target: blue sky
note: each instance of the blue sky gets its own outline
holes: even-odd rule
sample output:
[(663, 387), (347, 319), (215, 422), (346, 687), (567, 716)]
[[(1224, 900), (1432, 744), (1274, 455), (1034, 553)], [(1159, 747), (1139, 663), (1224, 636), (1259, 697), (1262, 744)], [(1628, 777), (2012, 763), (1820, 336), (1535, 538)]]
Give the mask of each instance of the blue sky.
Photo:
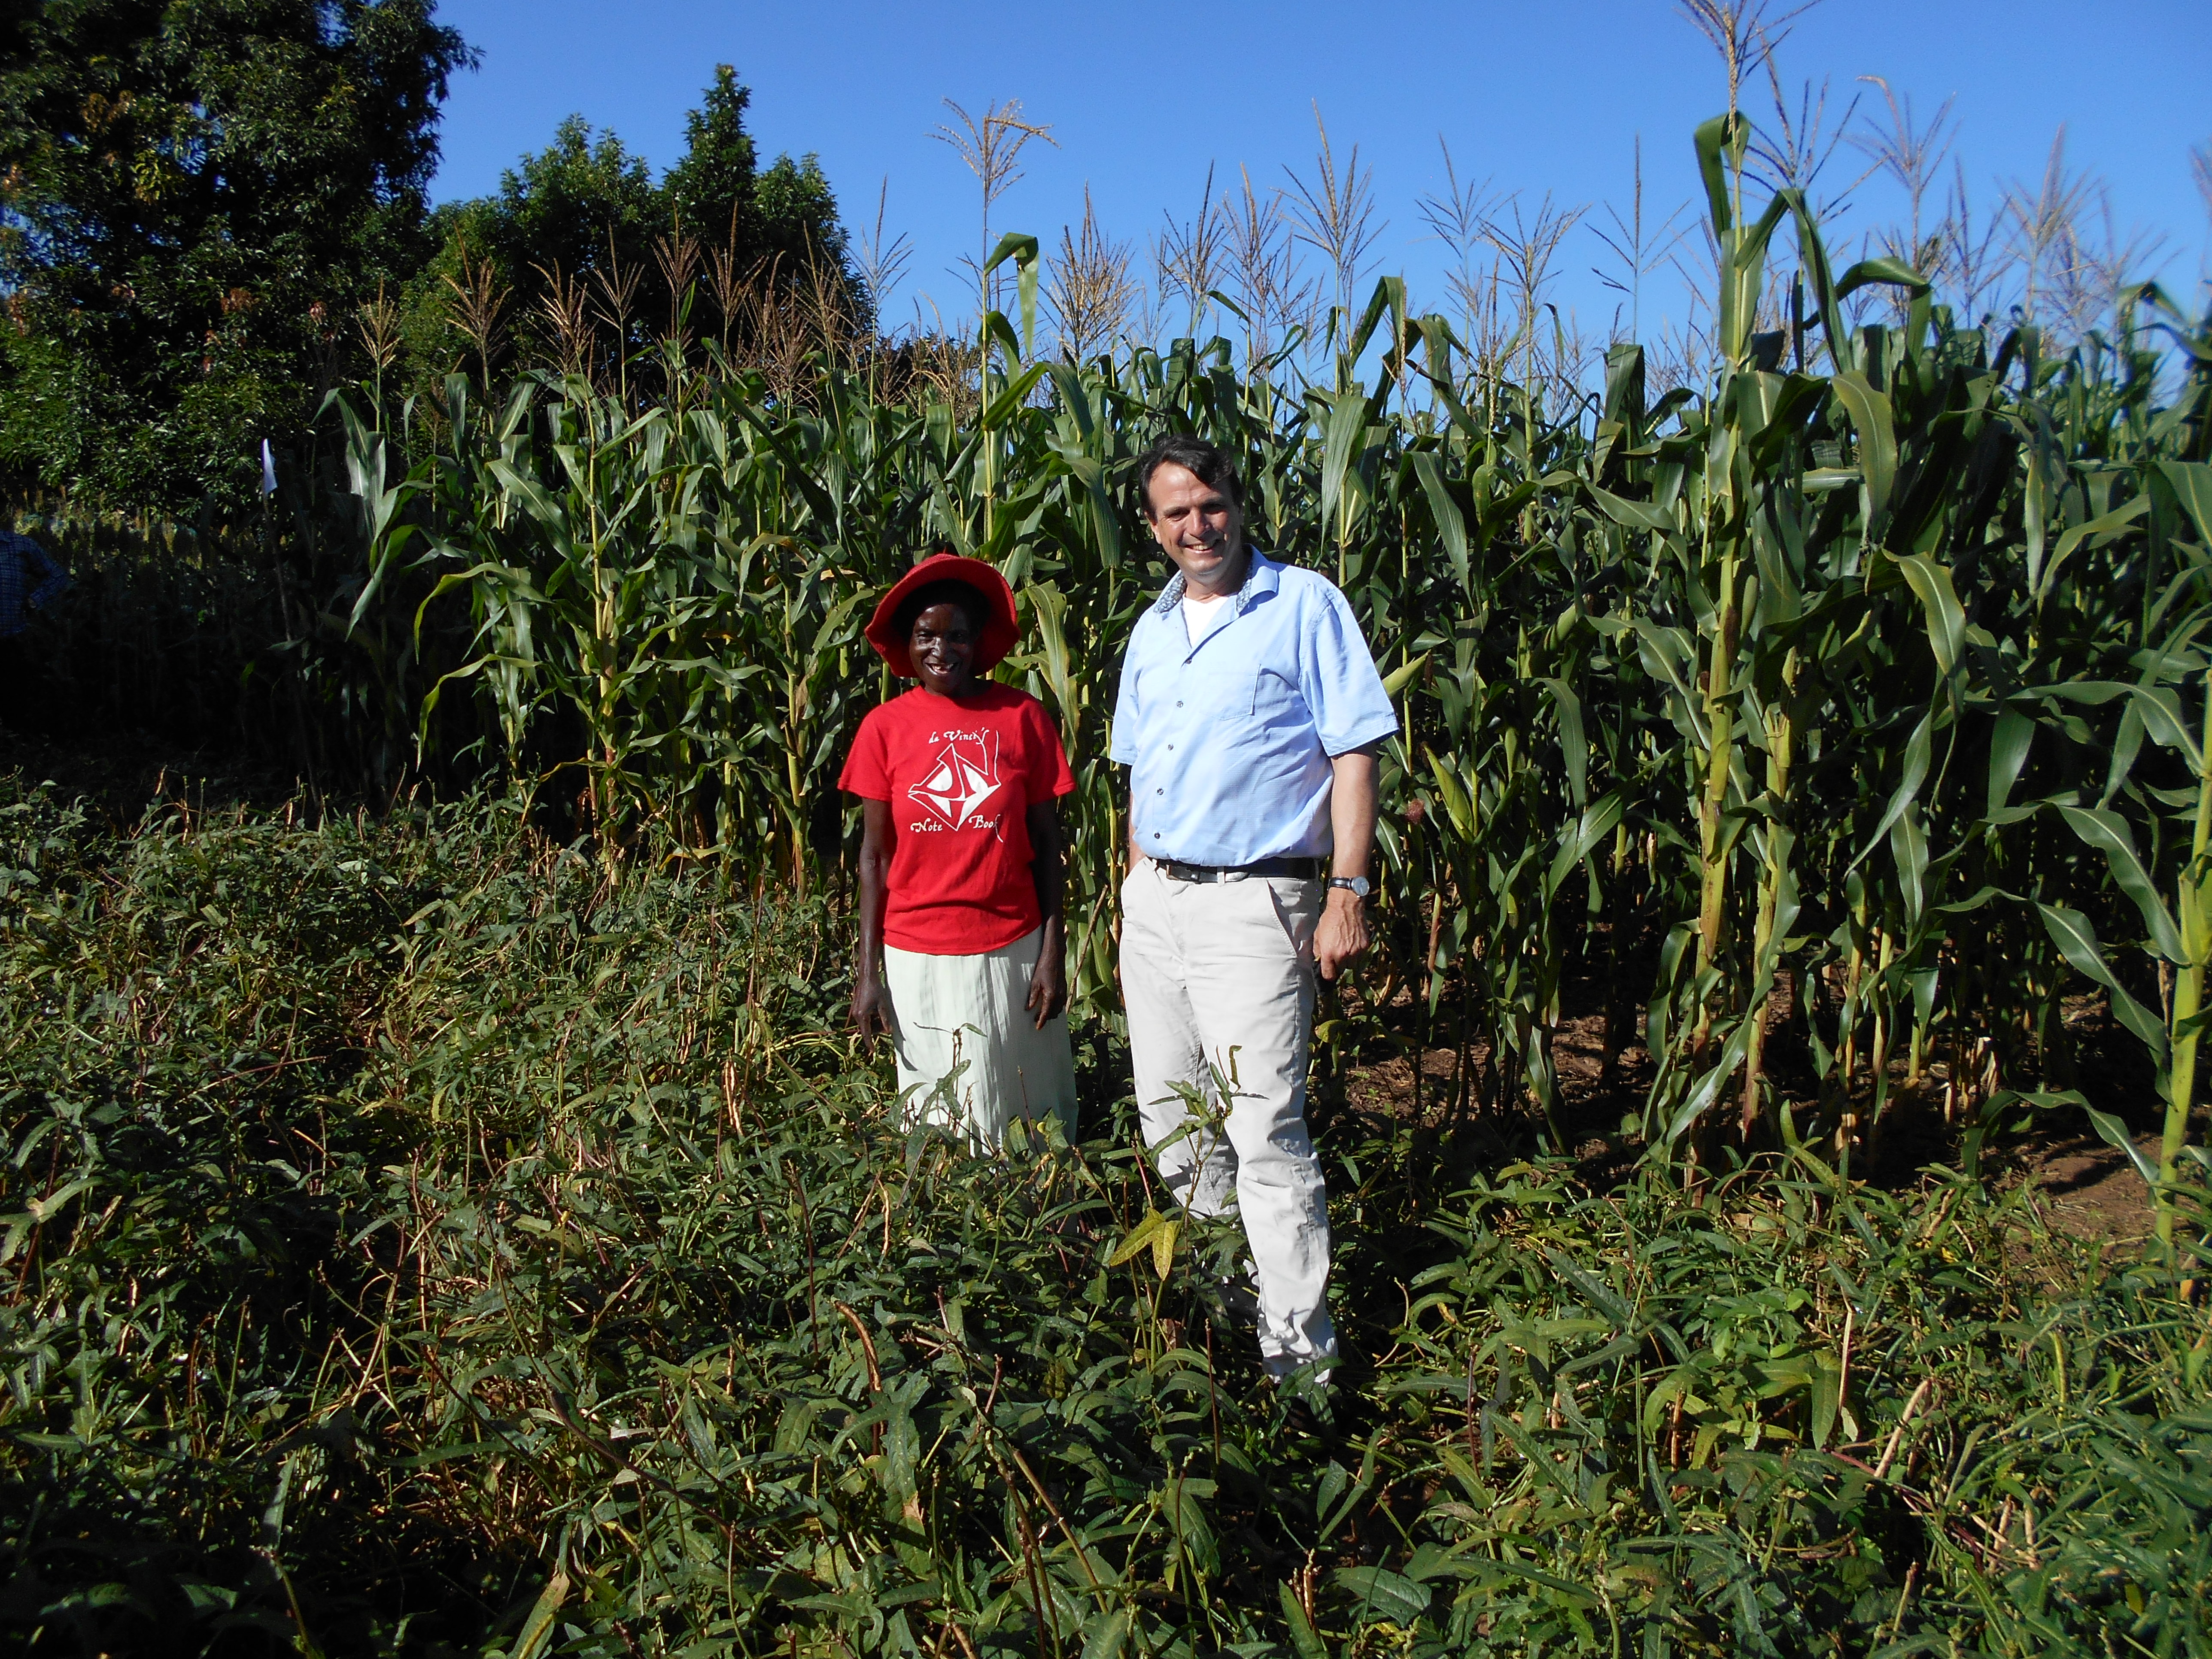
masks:
[[(1666, 0), (1566, 0), (1547, 5), (1401, 3), (1377, 14), (1353, 6), (1129, 3), (1113, 8), (921, 3), (769, 5), (706, 0), (442, 0), (438, 12), (483, 52), (482, 68), (459, 78), (446, 109), (438, 199), (478, 194), (574, 112), (664, 168), (681, 154), (684, 116), (721, 61), (752, 86), (751, 127), (763, 152), (817, 152), (851, 226), (872, 223), (884, 179), (889, 234), (909, 237), (915, 254), (885, 320), (908, 319), (925, 295), (954, 316), (966, 305), (953, 264), (978, 243), (976, 187), (953, 150), (930, 137), (952, 97), (978, 114), (994, 100), (1018, 97), (1060, 145), (1030, 144), (994, 229), (1030, 229), (1049, 240), (1080, 216), (1086, 183), (1106, 231), (1142, 249), (1167, 210), (1188, 217), (1212, 164), (1231, 184), (1241, 164), (1263, 188), (1285, 183), (1284, 164), (1310, 173), (1317, 99), (1340, 156), (1356, 143), (1379, 200), (1376, 268), (1407, 275), (1419, 309), (1440, 305), (1443, 251), (1421, 224), (1418, 200), (1444, 185), (1440, 134), (1463, 177), (1591, 212), (1562, 248), (1556, 299), (1601, 333), (1618, 301), (1589, 270), (1608, 258), (1589, 227), (1629, 206), (1635, 140), (1643, 137), (1647, 213), (1658, 219), (1696, 189), (1689, 132), (1726, 103), (1718, 59)], [(1830, 0), (1796, 21), (1778, 59), (1790, 94), (1827, 76), (1831, 118), (1877, 74), (1928, 114), (1954, 94), (1955, 155), (1984, 207), (2006, 181), (2039, 176), (2062, 123), (2069, 163), (2105, 177), (2116, 222), (2164, 234), (2159, 276), (2197, 297), (2208, 263), (2207, 212), (2190, 175), (2189, 147), (2212, 140), (2212, 9), (2198, 0)], [(1835, 232), (1846, 243), (1894, 211), (1893, 192), (1864, 185)], [(1662, 292), (1645, 300), (1644, 333), (1680, 303)], [(1865, 166), (1846, 149), (1829, 166), (1839, 185)], [(1763, 85), (1745, 100), (1757, 119), (1771, 106)]]

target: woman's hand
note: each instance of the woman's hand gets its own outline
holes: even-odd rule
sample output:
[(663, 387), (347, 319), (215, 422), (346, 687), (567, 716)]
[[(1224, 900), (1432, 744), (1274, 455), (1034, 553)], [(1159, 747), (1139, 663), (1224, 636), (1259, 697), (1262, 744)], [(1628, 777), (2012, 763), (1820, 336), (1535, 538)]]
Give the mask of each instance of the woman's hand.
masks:
[(1025, 1003), (1039, 1030), (1065, 1010), (1068, 1001), (1065, 971), (1066, 932), (1062, 910), (1064, 880), (1063, 852), (1056, 801), (1033, 802), (1026, 807), (1025, 825), (1033, 852), (1031, 868), (1039, 906), (1041, 933), (1038, 957), (1030, 977), (1030, 988)]
[(1066, 1008), (1067, 996), (1062, 951), (1059, 940), (1049, 933), (1030, 976), (1030, 986), (1024, 1006), (1033, 1014), (1036, 1029), (1041, 1030)]
[(858, 935), (855, 961), (855, 987), (851, 1003), (852, 1018), (865, 1053), (872, 1054), (875, 1036), (892, 1034), (890, 1003), (882, 981), (882, 933), (894, 839), (894, 827), (889, 801), (869, 799), (863, 801), (864, 833), (858, 868)]
[(866, 972), (858, 977), (851, 1003), (851, 1012), (854, 1027), (860, 1036), (864, 1053), (872, 1054), (875, 1036), (892, 1035), (890, 1000), (878, 975)]

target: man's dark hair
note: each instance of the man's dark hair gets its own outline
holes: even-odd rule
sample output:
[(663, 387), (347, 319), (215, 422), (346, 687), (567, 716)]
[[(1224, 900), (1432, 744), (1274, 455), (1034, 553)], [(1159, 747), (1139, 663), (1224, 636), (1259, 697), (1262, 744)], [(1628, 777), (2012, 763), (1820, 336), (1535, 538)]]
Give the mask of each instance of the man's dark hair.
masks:
[(1228, 453), (1212, 443), (1188, 434), (1170, 434), (1156, 441), (1139, 460), (1137, 477), (1139, 508), (1147, 519), (1152, 517), (1148, 487), (1153, 473), (1164, 465), (1176, 465), (1187, 470), (1209, 488), (1223, 491), (1241, 508), (1243, 501), (1242, 483), (1237, 467)]
[(916, 622), (922, 612), (935, 605), (950, 603), (958, 607), (968, 619), (972, 635), (980, 639), (989, 622), (989, 609), (984, 595), (970, 584), (953, 578), (928, 582), (908, 595), (893, 615), (896, 636), (902, 641), (910, 640)]

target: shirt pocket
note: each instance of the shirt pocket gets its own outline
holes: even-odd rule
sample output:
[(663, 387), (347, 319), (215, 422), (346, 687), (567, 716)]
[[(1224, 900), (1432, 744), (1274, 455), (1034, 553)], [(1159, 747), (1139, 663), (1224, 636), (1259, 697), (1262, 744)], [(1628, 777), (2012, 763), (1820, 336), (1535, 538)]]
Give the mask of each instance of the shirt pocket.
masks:
[(1258, 671), (1249, 663), (1239, 664), (1224, 658), (1209, 662), (1204, 653), (1175, 672), (1160, 673), (1147, 695), (1155, 698), (1164, 725), (1187, 729), (1222, 723), (1243, 726), (1250, 721), (1256, 708)]
[(1302, 694), (1289, 678), (1264, 666), (1245, 662), (1206, 663), (1203, 654), (1176, 676), (1161, 675), (1161, 683), (1147, 693), (1162, 697), (1169, 707), (1164, 711), (1174, 724), (1229, 724), (1241, 728), (1304, 726), (1311, 723)]
[(1251, 716), (1264, 726), (1309, 726), (1313, 719), (1299, 687), (1288, 678), (1265, 666), (1255, 670), (1249, 706)]

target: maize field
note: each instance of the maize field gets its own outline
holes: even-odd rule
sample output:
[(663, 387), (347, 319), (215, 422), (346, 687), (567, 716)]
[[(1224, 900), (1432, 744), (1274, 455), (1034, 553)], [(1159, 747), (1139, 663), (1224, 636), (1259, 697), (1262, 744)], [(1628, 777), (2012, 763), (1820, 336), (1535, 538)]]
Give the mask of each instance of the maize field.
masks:
[[(1358, 607), (1404, 725), (1383, 757), (1380, 953), (1364, 974), (1367, 1005), (1417, 1009), (1407, 1042), (1460, 1056), (1445, 1088), (1454, 1110), (1557, 1108), (1552, 1043), (1570, 970), (1601, 973), (1610, 1054), (1641, 1043), (1653, 1071), (1635, 1135), (1662, 1161), (1737, 1145), (1828, 1144), (1844, 1165), (1901, 1091), (1931, 1098), (1970, 1144), (2008, 1114), (2075, 1106), (2066, 998), (2099, 994), (2139, 1045), (2165, 1109), (2161, 1230), (2200, 1176), (2184, 1168), (2212, 916), (2204, 859), (2212, 819), (2203, 626), (2212, 615), (2212, 336), (2150, 289), (2134, 295), (2118, 332), (2047, 358), (2032, 326), (1996, 338), (1938, 312), (1911, 269), (1881, 258), (1832, 274), (1804, 204), (1784, 191), (1752, 217), (1741, 207), (1747, 123), (1719, 119), (1698, 135), (1720, 267), (1717, 380), (1650, 398), (1636, 346), (1612, 349), (1602, 397), (1554, 410), (1522, 387), (1462, 374), (1450, 329), (1386, 281), (1340, 340), (1334, 386), (1236, 374), (1224, 342), (1077, 363), (1031, 357), (1036, 244), (1008, 237), (1024, 310), (988, 319), (977, 406), (874, 398), (866, 374), (825, 362), (802, 397), (663, 361), (657, 402), (541, 373), (493, 398), (456, 375), (442, 404), (385, 424), (347, 407), (345, 459), (368, 549), (346, 622), (434, 750), (462, 697), (501, 764), (532, 784), (569, 762), (599, 845), (723, 858), (799, 893), (836, 879), (854, 832), (832, 781), (859, 716), (893, 688), (859, 635), (877, 591), (939, 544), (999, 563), (1020, 596), (1026, 648), (1003, 669), (1055, 714), (1073, 763), (1072, 948), (1079, 1012), (1110, 1013), (1123, 800), (1105, 752), (1121, 645), (1163, 576), (1129, 489), (1133, 460), (1163, 430), (1195, 430), (1243, 458), (1253, 541), (1330, 574)], [(1850, 325), (1847, 305), (1886, 295), (1895, 320)], [(1779, 1045), (1801, 1057), (1796, 1087), (1778, 1086), (1768, 1060)], [(1777, 234), (1796, 243), (1786, 292)]]

